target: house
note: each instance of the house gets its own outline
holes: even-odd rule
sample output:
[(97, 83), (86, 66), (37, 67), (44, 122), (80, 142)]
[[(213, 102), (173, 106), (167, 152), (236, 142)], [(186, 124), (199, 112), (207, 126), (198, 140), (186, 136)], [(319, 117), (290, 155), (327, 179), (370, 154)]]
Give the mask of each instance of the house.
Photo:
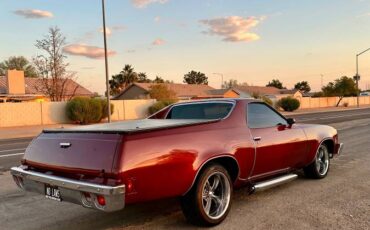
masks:
[[(207, 85), (199, 84), (201, 85), (195, 84), (187, 84), (165, 83), (159, 83), (164, 85), (171, 91), (175, 92), (176, 96), (179, 100), (184, 100), (206, 98), (223, 97), (223, 95), (219, 95), (220, 92), (216, 92), (215, 89)], [(120, 93), (113, 98), (117, 100), (134, 99), (150, 99), (149, 92), (151, 86), (158, 84), (158, 83), (133, 83), (127, 87)], [(227, 92), (230, 97), (232, 93)]]
[(241, 92), (252, 95), (253, 96), (265, 96), (273, 100), (278, 100), (281, 98), (290, 96), (298, 99), (303, 97), (303, 93), (296, 89), (289, 90), (287, 89), (279, 89), (274, 87), (254, 86), (238, 86), (234, 88)]
[[(9, 70), (6, 76), (0, 76), (0, 103), (9, 102), (15, 102), (38, 101), (49, 101), (50, 99), (47, 94), (47, 90), (45, 88), (45, 81), (51, 81), (50, 79), (32, 78), (24, 78), (24, 71)], [(94, 95), (92, 92), (77, 83), (71, 79), (69, 79), (63, 82), (64, 86), (63, 100), (67, 100), (73, 97), (78, 96), (83, 96), (90, 97)]]

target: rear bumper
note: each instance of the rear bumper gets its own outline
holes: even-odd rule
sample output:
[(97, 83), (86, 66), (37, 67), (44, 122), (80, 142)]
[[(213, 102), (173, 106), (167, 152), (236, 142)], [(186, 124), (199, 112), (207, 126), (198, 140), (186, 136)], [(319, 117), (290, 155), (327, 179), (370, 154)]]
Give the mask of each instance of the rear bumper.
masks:
[[(16, 184), (22, 189), (26, 191), (34, 192), (45, 195), (45, 185), (56, 186), (60, 191), (62, 201), (65, 201), (81, 205), (88, 208), (92, 208), (108, 212), (118, 211), (124, 208), (125, 204), (125, 185), (115, 186), (116, 187), (83, 182), (66, 178), (60, 177), (32, 171), (25, 170), (20, 167), (11, 167), (11, 173)], [(97, 198), (98, 197), (104, 197), (105, 205), (100, 205)]]

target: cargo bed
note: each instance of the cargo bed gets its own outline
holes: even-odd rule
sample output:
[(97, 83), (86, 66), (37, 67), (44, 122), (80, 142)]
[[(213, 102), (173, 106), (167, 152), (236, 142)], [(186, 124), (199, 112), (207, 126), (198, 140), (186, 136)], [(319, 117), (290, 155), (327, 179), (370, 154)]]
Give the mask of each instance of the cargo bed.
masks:
[(93, 125), (89, 125), (70, 128), (52, 129), (47, 129), (42, 131), (45, 133), (100, 133), (121, 134), (125, 134), (139, 132), (143, 132), (153, 130), (165, 129), (186, 126), (202, 124), (210, 123), (215, 122), (220, 120), (218, 119), (207, 120), (201, 119), (183, 119), (179, 120), (177, 119), (144, 119), (142, 120), (137, 120), (118, 122), (109, 123)]

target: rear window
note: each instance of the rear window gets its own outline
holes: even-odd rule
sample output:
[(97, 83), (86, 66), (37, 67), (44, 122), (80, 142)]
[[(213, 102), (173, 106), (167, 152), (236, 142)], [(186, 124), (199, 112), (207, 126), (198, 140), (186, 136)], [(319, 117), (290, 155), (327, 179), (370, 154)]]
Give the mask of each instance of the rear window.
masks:
[(195, 103), (193, 104), (189, 104), (177, 105), (172, 108), (169, 112), (166, 119), (219, 119), (224, 118), (231, 112), (233, 105), (232, 103)]

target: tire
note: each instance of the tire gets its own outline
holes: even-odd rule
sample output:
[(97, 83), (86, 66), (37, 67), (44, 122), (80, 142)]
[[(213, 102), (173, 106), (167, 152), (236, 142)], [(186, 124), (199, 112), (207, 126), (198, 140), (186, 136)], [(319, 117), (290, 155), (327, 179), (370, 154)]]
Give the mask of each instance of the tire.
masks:
[(216, 164), (213, 164), (202, 170), (191, 190), (186, 195), (181, 198), (181, 204), (184, 215), (189, 222), (195, 225), (202, 226), (213, 226), (222, 222), (226, 217), (230, 211), (233, 189), (232, 182), (226, 169), (220, 165)]
[(315, 179), (322, 179), (326, 177), (329, 171), (330, 165), (330, 159), (328, 149), (326, 145), (325, 144), (321, 144), (318, 149), (315, 156), (315, 160), (309, 165), (304, 168), (304, 172), (307, 177)]

